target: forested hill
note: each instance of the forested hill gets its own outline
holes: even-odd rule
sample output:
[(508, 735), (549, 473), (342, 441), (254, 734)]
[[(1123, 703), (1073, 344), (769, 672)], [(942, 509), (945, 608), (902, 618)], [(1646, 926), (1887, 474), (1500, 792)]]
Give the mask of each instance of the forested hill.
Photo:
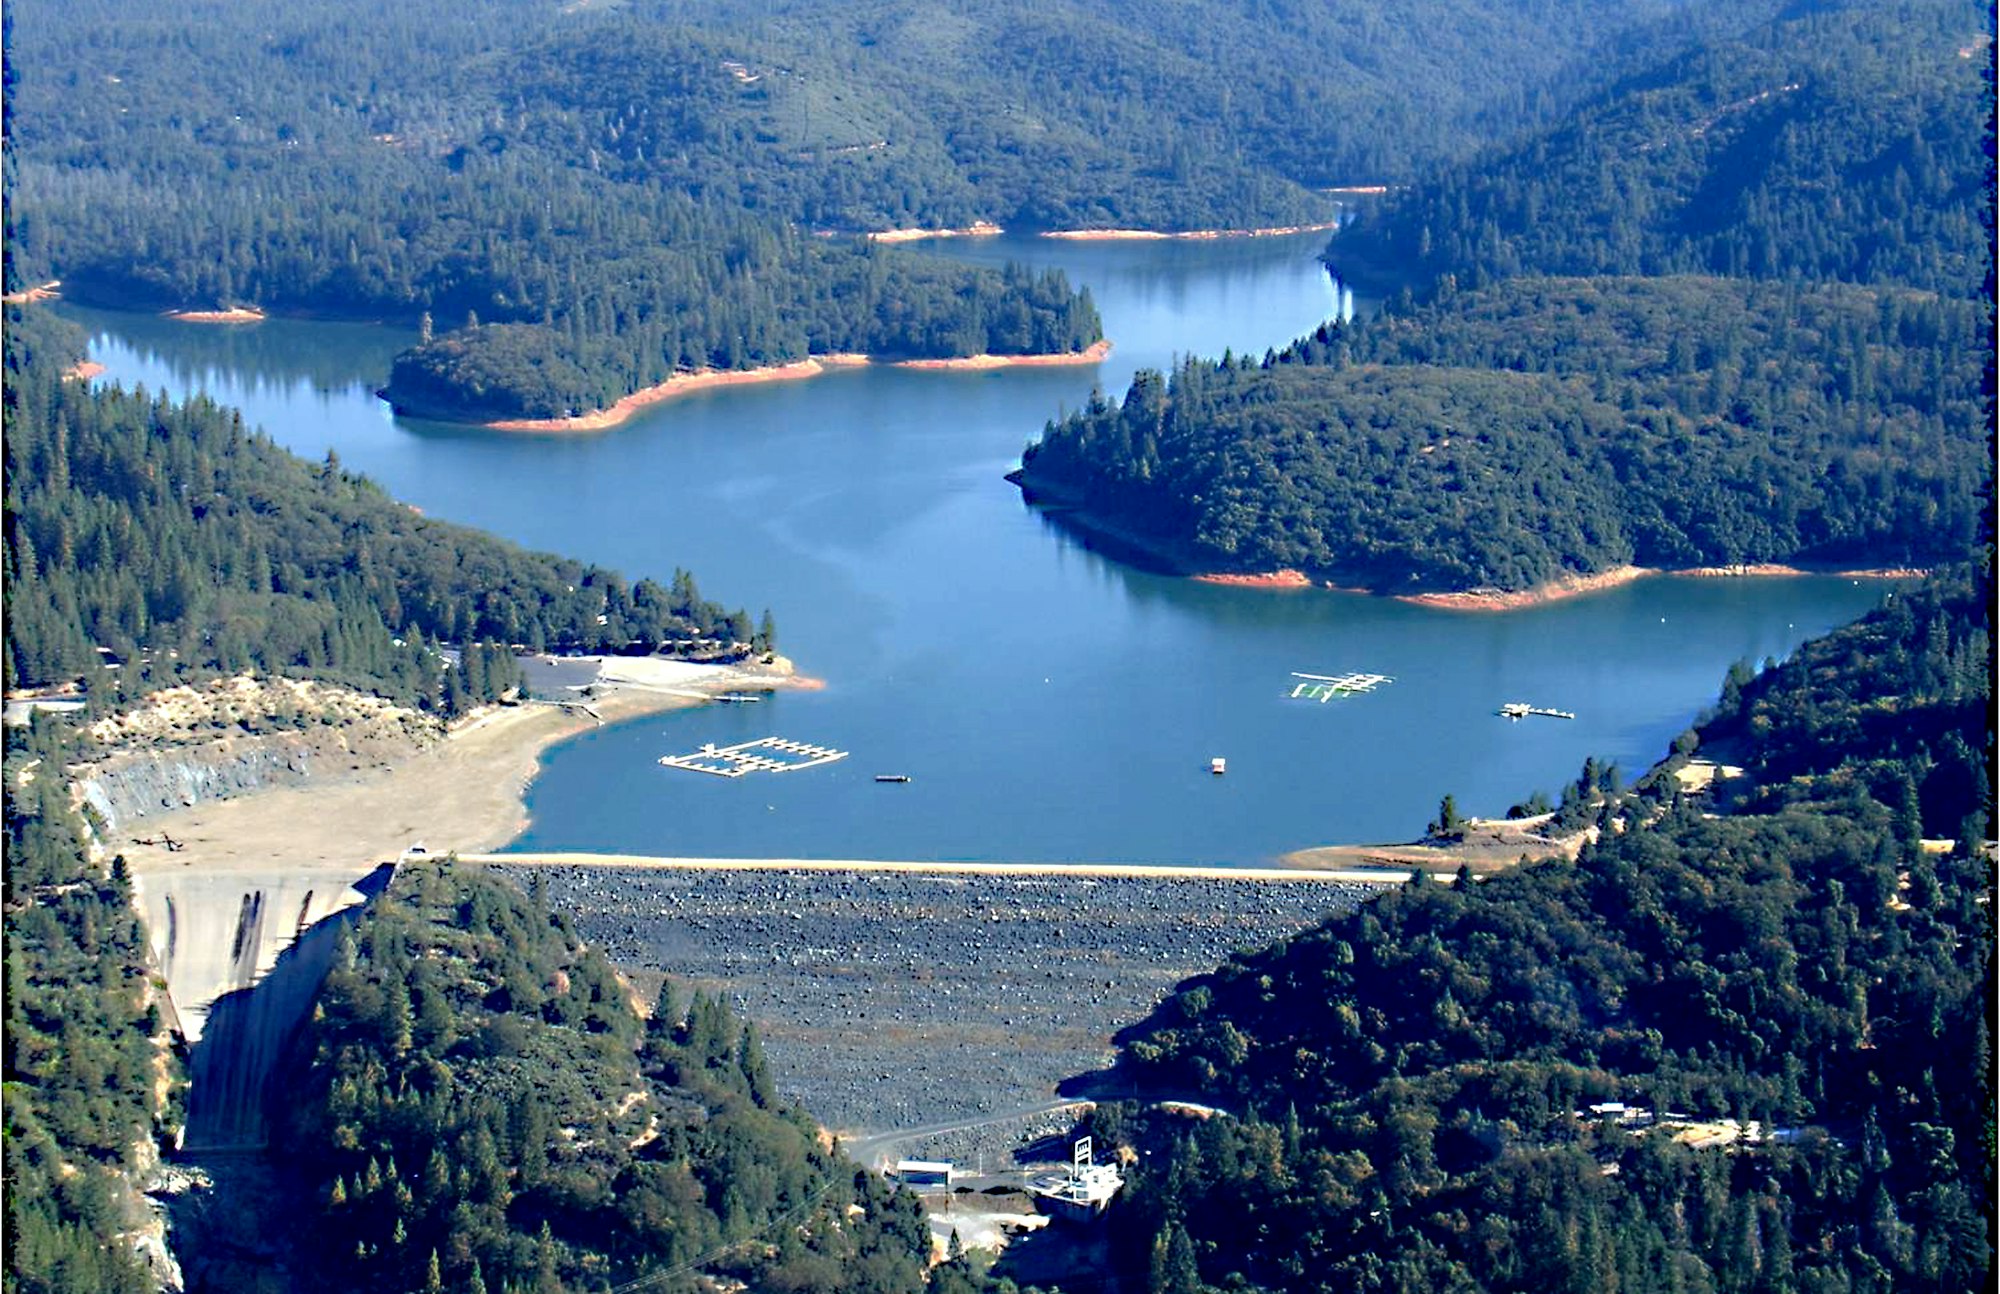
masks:
[(1992, 342), (1987, 82), (1992, 48), (1968, 6), (1931, 2), (1837, 7), (1715, 42), (1625, 81), (1561, 126), (1421, 184), (1330, 244), (1334, 263), (1397, 264), (1414, 285), (1371, 322), (1323, 330), (1261, 363), (1192, 361), (1170, 377), (1140, 373), (1121, 409), (1102, 401), (1052, 426), (1023, 456), (1023, 485), (1191, 570), (1250, 571), (1289, 567), (1386, 592), (1531, 586), (1628, 562), (1672, 566), (1776, 562), (1898, 564), (1962, 558), (1970, 554), (1991, 459), (1982, 389)]
[(1446, 168), (1394, 198), (1334, 240), (1328, 258), (1375, 278), (1398, 277), (1424, 293), (1446, 275), (1465, 288), (1519, 272), (1564, 275), (1698, 273), (1896, 283), (1953, 296), (1988, 294), (1993, 12), (1991, 6), (1959, 0), (1802, 6), (1800, 14), (1700, 48), (1614, 85), (1563, 123), (1526, 141)]
[(1478, 882), (1418, 883), (1188, 984), (1123, 1041), (1135, 1077), (1202, 1092), (1241, 1118), (1133, 1121), (1120, 1135), (1145, 1147), (1123, 1223), (1131, 1262), (1152, 1261), (1156, 1290), (1321, 1290), (1828, 1291), (1985, 1289), (1993, 1261), (1992, 908), (1991, 577), (1958, 569), (1757, 676), (1732, 675), (1717, 712), (1678, 752), (1741, 761), (1746, 776), (1719, 784), (1714, 802), (1680, 793), (1668, 767), (1602, 812), (1600, 837), (1575, 862), (1551, 861)]
[[(556, 650), (616, 650), (631, 642), (710, 638), (747, 643), (755, 636), (748, 615), (707, 602), (684, 571), (667, 586), (544, 554), (534, 554), (469, 528), (428, 519), (328, 460), (309, 465), (244, 427), (239, 414), (201, 399), (180, 402), (66, 380), (61, 375), (81, 348), (81, 335), (40, 307), (8, 307), (5, 323), (5, 685), (8, 690), (87, 679), (94, 699), (107, 701), (220, 671), (257, 670), (324, 677), (449, 712), (507, 689), (512, 656), (494, 645), (467, 658), (484, 669), (446, 672), (432, 646), (488, 643)], [(111, 676), (99, 670), (101, 646), (127, 666)], [(464, 693), (473, 673), (486, 683)]]
[(1287, 568), (1388, 593), (1491, 587), (1517, 589), (1626, 563), (1666, 567), (1778, 562), (1914, 565), (1963, 557), (1977, 540), (1990, 466), (1979, 357), (1991, 346), (1987, 316), (1975, 305), (1906, 289), (1763, 284), (1714, 278), (1509, 280), (1350, 330), (1334, 325), (1260, 362), (1188, 360), (1170, 379), (1142, 371), (1119, 406), (1099, 400), (1049, 428), (1024, 454), (1021, 480), (1032, 496), (1079, 507), (1188, 570), (1257, 571)]
[(319, 1207), (287, 1237), (314, 1289), (347, 1291), (603, 1289), (637, 1279), (663, 1290), (710, 1288), (903, 1294), (924, 1290), (930, 1237), (918, 1202), (821, 1147), (812, 1121), (777, 1098), (753, 1028), (737, 1021), (719, 999), (666, 989), (643, 1024), (609, 962), (571, 933), (565, 918), (500, 879), (443, 864), (406, 869), (360, 922), (326, 982), (284, 1080), (292, 1095), (285, 1170)]
[(87, 830), (58, 775), (66, 755), (64, 731), (49, 724), (28, 728), (5, 728), (4, 894), (6, 933), (4, 969), (4, 1047), (5, 1246), (0, 1255), (7, 1290), (33, 1294), (88, 1290), (104, 1294), (153, 1294), (162, 1284), (135, 1251), (130, 1230), (145, 1211), (132, 1186), (134, 1171), (172, 1143), (182, 1102), (180, 1065), (172, 1058), (128, 874), (90, 859)]
[(617, 6), (529, 0), (194, 3), (142, 14), (120, 0), (9, 6), (5, 291), (58, 279), (76, 300), (143, 308), (228, 306), (429, 323), (441, 340), (399, 369), (391, 391), (405, 407), (439, 416), (545, 418), (602, 406), (682, 370), (800, 360), (809, 349), (923, 357), (1075, 351), (1098, 339), (1096, 314), (1064, 286), (869, 251), (833, 234), (914, 226), (1245, 228), (1327, 221), (1335, 208), (1320, 186), (1391, 179), (1551, 117), (1579, 85), (1692, 29), (1743, 22), (1743, 7), (1706, 0), (1546, 0), (1501, 8), (1455, 0), (1405, 5), (1097, 0), (850, 4), (638, 0)]

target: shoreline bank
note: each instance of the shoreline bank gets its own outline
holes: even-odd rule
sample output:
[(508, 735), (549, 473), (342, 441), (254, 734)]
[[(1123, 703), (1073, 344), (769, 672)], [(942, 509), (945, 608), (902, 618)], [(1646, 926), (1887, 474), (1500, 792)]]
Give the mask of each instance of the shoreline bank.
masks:
[(1191, 569), (1182, 557), (1156, 541), (1096, 516), (1069, 494), (1030, 481), (1019, 468), (1006, 478), (1022, 490), (1025, 500), (1087, 540), (1095, 540), (1119, 551), (1108, 555), (1151, 571), (1211, 585), (1289, 592), (1311, 589), (1385, 597), (1407, 604), (1444, 610), (1482, 613), (1529, 609), (1611, 589), (1652, 577), (1719, 579), (1823, 576), (1852, 579), (1920, 579), (1931, 573), (1925, 567), (1809, 567), (1777, 562), (1670, 569), (1624, 565), (1588, 575), (1569, 576), (1525, 590), (1482, 589), (1393, 594), (1316, 577), (1294, 568), (1252, 572), (1208, 572)]
[(1334, 231), (1338, 226), (1337, 222), (1330, 221), (1290, 226), (1184, 231), (1159, 231), (1136, 229), (1088, 229), (1043, 231), (1037, 236), (1046, 239), (1068, 241), (1213, 241), (1227, 239), (1276, 237), (1298, 234)]
[(1596, 832), (1594, 828), (1559, 837), (1543, 834), (1551, 815), (1545, 814), (1528, 819), (1468, 819), (1461, 840), (1426, 839), (1388, 844), (1337, 844), (1307, 847), (1286, 852), (1277, 859), (1282, 866), (1327, 871), (1331, 874), (1375, 875), (1385, 885), (1391, 876), (1407, 877), (1410, 871), (1423, 870), (1440, 879), (1450, 879), (1462, 865), (1474, 876), (1486, 876), (1518, 866), (1524, 859), (1532, 861), (1557, 856), (1573, 859)]
[(171, 310), (163, 312), (163, 317), (177, 322), (197, 324), (251, 324), (264, 322), (267, 316), (263, 310), (253, 307), (232, 307), (227, 309), (209, 310)]
[(524, 796), (549, 748), (596, 726), (691, 707), (722, 693), (754, 688), (812, 688), (819, 682), (799, 676), (782, 656), (772, 665), (708, 665), (593, 657), (602, 672), (573, 703), (534, 702), (490, 709), (450, 730), (443, 739), (394, 764), (361, 767), (300, 785), (278, 787), (145, 817), (110, 835), (106, 843), (115, 852), (123, 852), (134, 872), (165, 871), (196, 865), (209, 869), (260, 868), (279, 858), (300, 867), (368, 868), (421, 843), (428, 853), (497, 850), (529, 825)]
[(930, 229), (910, 228), (868, 232), (863, 236), (869, 242), (893, 244), (935, 239), (995, 237), (1005, 233), (1004, 229), (996, 223), (982, 220), (963, 228)]
[[(979, 355), (963, 357), (883, 361), (859, 353), (830, 353), (787, 364), (740, 370), (709, 370), (675, 375), (660, 383), (625, 396), (608, 408), (564, 418), (490, 420), (471, 424), (493, 430), (542, 433), (589, 433), (618, 427), (646, 408), (688, 393), (712, 388), (809, 379), (833, 370), (877, 365), (922, 370), (980, 370), (1001, 368), (1098, 364), (1111, 352), (1112, 342), (1104, 338), (1081, 352), (1032, 355)], [(425, 414), (417, 415), (444, 421), (452, 420)]]
[(1828, 577), (1854, 579), (1922, 579), (1930, 573), (1927, 569), (1904, 567), (1837, 568), (1818, 569), (1778, 563), (1760, 563), (1721, 567), (1661, 568), (1622, 566), (1591, 575), (1566, 578), (1526, 590), (1512, 591), (1484, 590), (1396, 595), (1397, 601), (1449, 610), (1480, 612), (1513, 610), (1545, 605), (1655, 577), (1708, 579)]
[(22, 305), (60, 298), (61, 279), (53, 279), (39, 285), (16, 292), (0, 295), (0, 305)]

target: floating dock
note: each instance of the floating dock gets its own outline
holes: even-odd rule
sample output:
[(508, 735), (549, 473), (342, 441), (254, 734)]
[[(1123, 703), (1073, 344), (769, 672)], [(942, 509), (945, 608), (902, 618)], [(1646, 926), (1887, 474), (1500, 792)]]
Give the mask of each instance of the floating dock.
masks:
[(1534, 706), (1520, 702), (1509, 702), (1503, 704), (1497, 712), (1502, 717), (1515, 720), (1530, 716), (1537, 716), (1564, 719), (1576, 719), (1575, 713), (1554, 709)]
[(1294, 685), (1290, 695), (1292, 699), (1316, 700), (1323, 703), (1334, 698), (1368, 693), (1393, 681), (1392, 677), (1370, 673), (1351, 673), (1335, 676), (1311, 674), (1294, 671), (1291, 676), (1300, 681)]
[(776, 773), (801, 770), (847, 758), (847, 752), (776, 737), (768, 737), (724, 747), (706, 744), (699, 750), (688, 754), (663, 756), (657, 761), (663, 766), (733, 778), (756, 772)]

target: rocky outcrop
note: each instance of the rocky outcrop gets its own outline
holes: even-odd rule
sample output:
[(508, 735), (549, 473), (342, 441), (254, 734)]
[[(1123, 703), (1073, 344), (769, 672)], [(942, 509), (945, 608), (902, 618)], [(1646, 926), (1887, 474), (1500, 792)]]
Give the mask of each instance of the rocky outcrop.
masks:
[(84, 801), (113, 830), (151, 815), (310, 777), (314, 763), (311, 751), (299, 743), (273, 741), (239, 751), (187, 748), (175, 752), (122, 757), (78, 781)]
[(396, 762), (437, 740), (443, 729), (435, 719), (383, 699), (323, 683), (245, 675), (200, 687), (173, 687), (150, 695), (142, 705), (91, 724), (88, 733), (103, 755), (71, 770), (77, 793), (108, 829), (115, 830), (156, 814), (278, 786), (355, 772)]

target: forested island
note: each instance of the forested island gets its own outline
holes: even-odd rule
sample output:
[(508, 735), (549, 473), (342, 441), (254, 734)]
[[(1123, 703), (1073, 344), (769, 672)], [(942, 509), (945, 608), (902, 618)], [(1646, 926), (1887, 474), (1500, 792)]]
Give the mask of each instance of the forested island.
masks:
[(1917, 565), (1965, 556), (1976, 538), (1990, 462), (1982, 379), (1992, 323), (1980, 294), (1992, 271), (1981, 207), (1988, 172), (1973, 105), (1983, 92), (1977, 28), (1957, 5), (1931, 4), (1883, 15), (1865, 7), (1784, 20), (1627, 80), (1547, 134), (1416, 186), (1330, 245), (1333, 262), (1403, 263), (1413, 282), (1375, 321), (1331, 326), (1274, 355), (1188, 361), (1170, 375), (1141, 372), (1120, 405), (1102, 399), (1051, 425), (1023, 455), (1022, 487), (1183, 570), (1250, 573), (1292, 568), (1316, 579), (1392, 593), (1479, 589), (1520, 590), (1630, 564), (1671, 567), (1767, 563)]
[[(1428, 877), (1282, 945), (1241, 956), (1188, 984), (1122, 1039), (1129, 1079), (1212, 1101), (1235, 1114), (1206, 1121), (1100, 1109), (1096, 1129), (1145, 1150), (1118, 1228), (1128, 1264), (1149, 1267), (1152, 1290), (1974, 1290), (1989, 1282), (1993, 1255), (1992, 892), (1991, 574), (1987, 567), (1956, 569), (1755, 675), (1732, 675), (1716, 708), (1633, 790), (1600, 801), (1596, 840), (1581, 855), (1447, 886)], [(1691, 757), (1724, 759), (1744, 771), (1704, 795), (1683, 793), (1673, 773)]]

